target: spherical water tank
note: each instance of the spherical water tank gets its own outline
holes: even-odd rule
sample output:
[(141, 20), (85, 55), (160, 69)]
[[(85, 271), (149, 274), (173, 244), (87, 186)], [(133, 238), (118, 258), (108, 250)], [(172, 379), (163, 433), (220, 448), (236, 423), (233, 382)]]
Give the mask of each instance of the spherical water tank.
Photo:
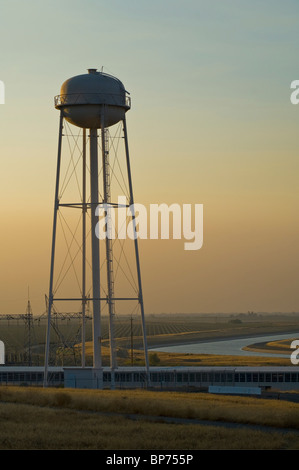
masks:
[(88, 73), (70, 78), (63, 83), (61, 87), (61, 94), (55, 97), (55, 108), (63, 110), (63, 115), (67, 121), (76, 126), (83, 128), (102, 128), (101, 120), (102, 113), (104, 110), (104, 127), (110, 127), (123, 119), (126, 111), (130, 108), (130, 98), (121, 81), (110, 75), (100, 72), (95, 69), (88, 69)]

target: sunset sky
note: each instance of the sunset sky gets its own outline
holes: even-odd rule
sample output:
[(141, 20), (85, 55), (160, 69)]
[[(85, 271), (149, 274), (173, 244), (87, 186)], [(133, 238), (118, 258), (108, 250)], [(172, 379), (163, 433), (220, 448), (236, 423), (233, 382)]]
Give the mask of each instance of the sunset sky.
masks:
[(28, 287), (34, 315), (45, 311), (44, 295), (48, 294), (59, 113), (54, 107), (53, 99), (66, 79), (92, 68), (100, 69), (119, 78), (131, 94), (132, 107), (127, 116), (135, 199), (137, 203), (204, 204), (204, 244), (199, 251), (184, 251), (183, 240), (143, 240), (140, 249), (145, 307), (147, 313), (174, 312), (286, 312), (299, 311), (298, 234), (299, 107), (290, 103), (291, 82), (299, 78), (298, 50), (299, 46), (299, 5), (297, 1), (193, 0), (109, 0), (44, 0), (0, 0), (0, 78), (5, 84), (5, 105), (0, 105), (1, 213), (0, 313), (25, 313)]

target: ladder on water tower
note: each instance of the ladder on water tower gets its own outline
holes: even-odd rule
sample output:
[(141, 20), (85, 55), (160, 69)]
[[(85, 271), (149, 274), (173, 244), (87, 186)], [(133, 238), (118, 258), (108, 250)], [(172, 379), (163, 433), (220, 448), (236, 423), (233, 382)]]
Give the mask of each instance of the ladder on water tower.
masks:
[(111, 213), (111, 187), (110, 174), (109, 151), (109, 133), (108, 129), (104, 129), (102, 139), (103, 171), (104, 201), (106, 212), (106, 253), (107, 275), (107, 288), (108, 290), (107, 297), (109, 312), (109, 325), (110, 347), (111, 368), (114, 369), (116, 366), (115, 347), (114, 340), (114, 324), (115, 312), (114, 289), (113, 259), (112, 240), (112, 229), (113, 231)]

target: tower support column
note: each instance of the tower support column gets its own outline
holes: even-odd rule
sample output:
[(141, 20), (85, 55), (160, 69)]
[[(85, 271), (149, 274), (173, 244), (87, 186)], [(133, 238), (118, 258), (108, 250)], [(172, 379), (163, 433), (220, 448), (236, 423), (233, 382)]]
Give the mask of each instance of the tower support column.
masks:
[[(147, 375), (147, 382), (149, 385), (150, 379), (149, 368), (148, 351), (146, 331), (145, 320), (144, 308), (142, 287), (141, 276), (141, 272), (139, 254), (138, 242), (137, 237), (134, 238), (135, 252), (137, 273), (138, 283), (138, 291), (139, 289), (138, 297), (140, 306), (141, 314), (143, 337), (144, 351), (146, 371)], [(128, 136), (127, 132), (126, 119), (124, 116), (123, 122), (124, 138), (125, 143), (126, 161), (127, 167), (128, 179), (130, 198), (130, 206), (134, 208), (134, 200), (132, 179), (131, 172), (129, 152)], [(133, 211), (132, 216), (134, 231), (135, 233), (136, 225), (135, 211)]]
[(96, 226), (98, 222), (98, 218), (96, 215), (96, 209), (99, 203), (98, 174), (98, 136), (97, 129), (90, 129), (90, 181), (91, 203), (91, 238), (92, 260), (92, 266), (93, 312), (93, 366), (94, 372), (93, 377), (96, 382), (95, 388), (101, 388), (102, 365), (101, 352), (101, 317), (100, 294), (100, 255), (99, 240), (96, 234)]
[(55, 250), (56, 238), (57, 216), (59, 205), (59, 188), (60, 174), (61, 158), (62, 142), (63, 120), (63, 112), (61, 109), (60, 114), (59, 126), (58, 149), (57, 162), (56, 179), (53, 222), (52, 241), (51, 257), (50, 276), (49, 294), (48, 307), (48, 316), (46, 338), (45, 360), (44, 369), (44, 386), (47, 386), (48, 382), (48, 368), (49, 362), (50, 340), (51, 318), (52, 307), (53, 299), (53, 290), (54, 268)]

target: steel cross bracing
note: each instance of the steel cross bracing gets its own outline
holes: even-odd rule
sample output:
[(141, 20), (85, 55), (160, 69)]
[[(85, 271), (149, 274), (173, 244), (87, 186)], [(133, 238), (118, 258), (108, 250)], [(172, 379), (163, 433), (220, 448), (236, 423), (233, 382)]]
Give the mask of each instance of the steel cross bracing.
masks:
[[(101, 309), (100, 302), (106, 303), (109, 311), (110, 359), (111, 369), (117, 368), (116, 359), (114, 331), (115, 309), (115, 301), (124, 300), (137, 301), (140, 306), (144, 342), (145, 360), (147, 373), (149, 366), (147, 352), (143, 299), (141, 283), (141, 275), (137, 239), (134, 240), (137, 275), (137, 284), (132, 278), (133, 295), (115, 295), (115, 276), (118, 270), (123, 271), (118, 260), (114, 258), (113, 242), (112, 237), (106, 237), (106, 264), (107, 292), (102, 285), (103, 295), (98, 288), (100, 279), (99, 273), (94, 279), (96, 288), (92, 293), (87, 287), (86, 280), (86, 268), (88, 261), (86, 251), (87, 225), (86, 217), (91, 223), (91, 230), (88, 235), (93, 237), (92, 245), (96, 251), (92, 250), (95, 263), (93, 261), (93, 277), (99, 267), (100, 269), (98, 247), (99, 240), (95, 241), (94, 230), (97, 221), (94, 216), (95, 208), (104, 203), (106, 209), (107, 231), (111, 229), (111, 221), (109, 209), (118, 205), (111, 201), (111, 178), (115, 173), (115, 168), (119, 163), (116, 155), (117, 149), (113, 148), (113, 139), (109, 134), (109, 130), (102, 126), (101, 139), (102, 166), (99, 171), (97, 157), (97, 130), (89, 129), (90, 158), (90, 168), (86, 160), (87, 135), (83, 128), (83, 141), (79, 140), (81, 133), (74, 139), (74, 146), (69, 148), (71, 156), (67, 175), (61, 185), (60, 178), (62, 159), (62, 137), (72, 135), (71, 127), (65, 120), (61, 111), (59, 127), (58, 152), (57, 162), (53, 228), (48, 313), (48, 323), (46, 339), (45, 364), (45, 385), (47, 381), (47, 375), (49, 356), (51, 317), (53, 313), (53, 303), (61, 301), (80, 301), (82, 305), (81, 316), (84, 318), (87, 299), (93, 303), (93, 330), (97, 332), (98, 337), (93, 337), (94, 350), (93, 357), (101, 357), (101, 337), (100, 328)], [(77, 244), (77, 251), (71, 259), (71, 263), (66, 272), (72, 267), (80, 290), (80, 295), (65, 296), (58, 293), (58, 289), (54, 284), (54, 260), (55, 256), (57, 223), (65, 220), (59, 215), (62, 208), (80, 209), (81, 213), (82, 226), (81, 243), (75, 242), (75, 234), (72, 235), (71, 244)], [(126, 207), (134, 203), (127, 134), (125, 117), (119, 124), (122, 128), (123, 134), (117, 142), (124, 141), (125, 155), (124, 161), (126, 166), (128, 187), (126, 197), (128, 201)], [(71, 177), (77, 182), (81, 201), (70, 199), (65, 202), (62, 197)], [(79, 286), (80, 277), (74, 266), (74, 260), (79, 254), (82, 258), (81, 271), (81, 286)], [(96, 180), (100, 173), (103, 172), (103, 197), (100, 197)], [(84, 329), (85, 321), (83, 321), (82, 334), (82, 367), (85, 362), (85, 334)], [(86, 169), (90, 174), (90, 197), (86, 198)], [(111, 167), (109, 142), (115, 154), (114, 165)], [(81, 185), (77, 173), (80, 162), (82, 171)], [(63, 134), (64, 125), (68, 126), (71, 134)], [(75, 148), (81, 153), (76, 161), (75, 157)], [(95, 369), (101, 368), (101, 360), (94, 365)], [(117, 261), (117, 268), (114, 273), (113, 260)], [(122, 246), (120, 256), (126, 257)], [(133, 224), (136, 228), (135, 219), (135, 214), (132, 215)], [(66, 254), (71, 257), (69, 247)], [(98, 312), (95, 317), (95, 307)], [(120, 239), (120, 244), (125, 243)], [(104, 123), (104, 112), (102, 118)], [(124, 183), (124, 176), (121, 175)], [(122, 275), (127, 276), (122, 271)]]
[[(55, 309), (54, 303), (52, 303), (51, 326), (56, 334), (59, 341), (59, 346), (58, 350), (64, 357), (65, 351), (71, 351), (76, 363), (76, 354), (78, 350), (78, 346), (84, 337), (85, 340), (85, 323), (92, 318), (87, 310), (88, 297), (86, 300), (84, 310), (82, 304), (82, 312), (60, 312)], [(66, 336), (61, 330), (59, 326), (59, 321), (70, 320), (72, 319), (79, 319), (80, 321), (77, 329), (75, 334)], [(39, 320), (48, 314), (49, 299), (45, 295), (46, 308), (46, 312), (38, 318)], [(81, 357), (81, 361), (83, 361), (83, 354), (86, 352), (82, 349)], [(55, 363), (58, 361), (55, 359)]]

